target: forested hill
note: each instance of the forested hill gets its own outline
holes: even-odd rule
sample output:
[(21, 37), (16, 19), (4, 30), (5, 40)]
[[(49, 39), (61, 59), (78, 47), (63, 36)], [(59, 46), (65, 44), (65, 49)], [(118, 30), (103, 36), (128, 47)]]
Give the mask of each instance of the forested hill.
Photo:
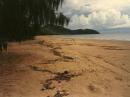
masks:
[(92, 29), (85, 29), (71, 30), (60, 26), (56, 26), (48, 25), (42, 28), (44, 29), (38, 34), (43, 35), (70, 35), (83, 34), (101, 34), (97, 31)]

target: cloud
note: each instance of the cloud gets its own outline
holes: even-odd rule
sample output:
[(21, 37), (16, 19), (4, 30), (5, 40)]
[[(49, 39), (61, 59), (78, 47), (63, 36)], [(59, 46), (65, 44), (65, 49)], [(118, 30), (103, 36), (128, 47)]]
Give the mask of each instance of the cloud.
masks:
[(129, 9), (130, 11), (129, 3), (130, 5), (130, 0), (111, 0), (113, 1), (107, 0), (66, 0), (62, 10), (63, 11), (65, 15), (69, 16), (71, 19), (71, 21), (69, 25), (69, 28), (73, 29), (88, 28), (101, 29), (105, 29), (117, 27), (125, 27), (125, 24), (128, 27), (130, 27), (130, 16)]
[(113, 9), (105, 11), (99, 11), (95, 12), (97, 11), (91, 13), (87, 16), (83, 15), (85, 14), (79, 15), (75, 15), (71, 17), (71, 21), (69, 27), (75, 29), (84, 28), (82, 29), (87, 28), (93, 28), (98, 29), (111, 28), (116, 25), (130, 24), (128, 23), (130, 23), (130, 19), (128, 15), (124, 14), (122, 14), (118, 11)]

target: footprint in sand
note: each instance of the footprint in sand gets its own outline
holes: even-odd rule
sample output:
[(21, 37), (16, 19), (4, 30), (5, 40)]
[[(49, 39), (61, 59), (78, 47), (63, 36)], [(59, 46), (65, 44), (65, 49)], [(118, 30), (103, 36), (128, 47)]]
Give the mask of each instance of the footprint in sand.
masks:
[(116, 80), (120, 81), (124, 80), (123, 79), (119, 77), (115, 77)]
[(90, 92), (94, 93), (98, 93), (102, 92), (102, 88), (101, 90), (100, 87), (97, 86), (92, 84), (89, 84), (87, 87)]

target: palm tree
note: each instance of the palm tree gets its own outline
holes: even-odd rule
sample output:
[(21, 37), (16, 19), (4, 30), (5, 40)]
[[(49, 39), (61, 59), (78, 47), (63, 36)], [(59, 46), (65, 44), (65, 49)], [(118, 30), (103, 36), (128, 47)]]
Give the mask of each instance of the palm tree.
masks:
[(20, 41), (31, 38), (34, 36), (35, 36), (42, 26), (44, 26), (48, 24), (58, 25), (63, 26), (68, 24), (69, 20), (68, 18), (61, 13), (58, 13), (59, 6), (60, 7), (61, 7), (64, 0), (0, 0), (0, 40), (16, 41)]

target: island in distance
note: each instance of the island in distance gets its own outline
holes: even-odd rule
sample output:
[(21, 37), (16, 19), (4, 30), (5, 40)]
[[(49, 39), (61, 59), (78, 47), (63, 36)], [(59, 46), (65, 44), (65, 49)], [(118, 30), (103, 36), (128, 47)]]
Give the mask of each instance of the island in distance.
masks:
[[(86, 34), (101, 34), (97, 31), (92, 29), (83, 29), (71, 30), (67, 28), (59, 26), (50, 25), (46, 25), (48, 26), (43, 27), (42, 31), (41, 31), (37, 34), (42, 35), (73, 35)], [(43, 29), (44, 29), (44, 30), (43, 31)]]

